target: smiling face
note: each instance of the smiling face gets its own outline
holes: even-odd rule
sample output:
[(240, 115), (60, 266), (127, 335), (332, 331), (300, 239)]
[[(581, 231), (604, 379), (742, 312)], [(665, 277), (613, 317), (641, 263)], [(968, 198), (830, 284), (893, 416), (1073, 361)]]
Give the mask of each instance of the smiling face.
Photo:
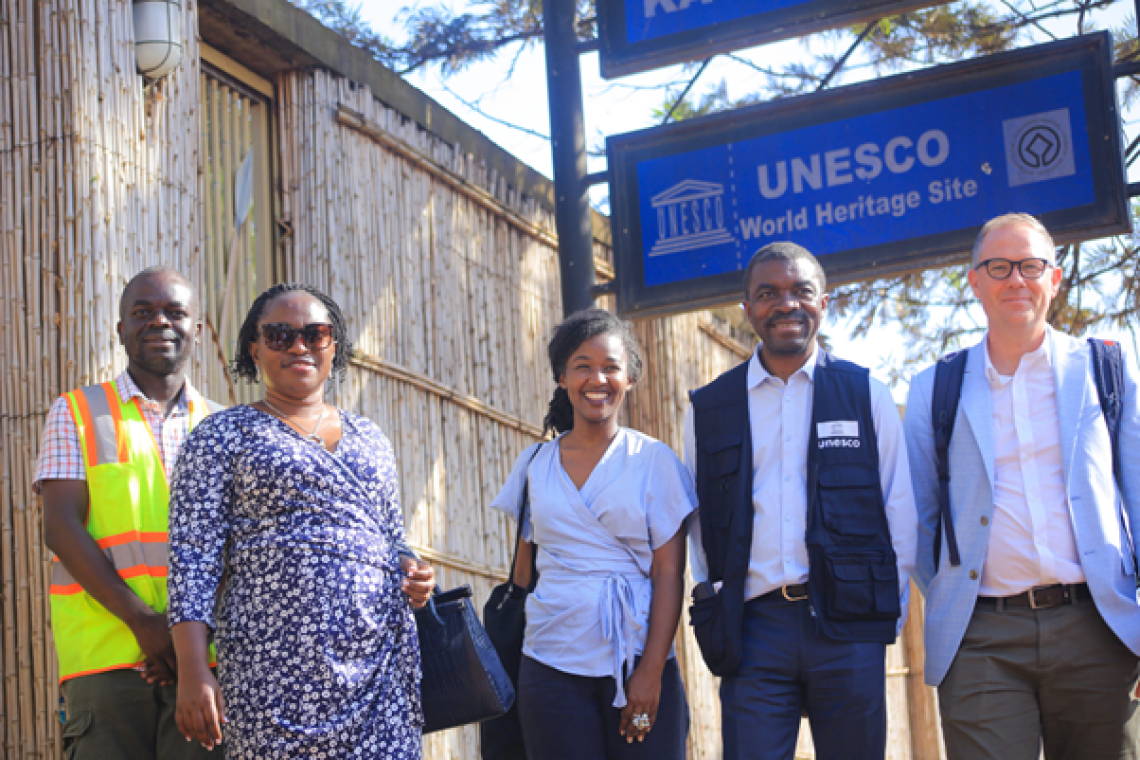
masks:
[[(1006, 280), (996, 280), (984, 270), (970, 269), (968, 278), (973, 291), (980, 301), (987, 316), (990, 330), (999, 335), (1006, 333), (1043, 332), (1050, 304), (1058, 292), (1062, 274), (1059, 268), (1052, 266), (1038, 279), (1025, 279), (1016, 267)], [(1054, 263), (1056, 254), (1049, 242), (1039, 233), (1024, 224), (1009, 224), (987, 233), (978, 252), (978, 263), (997, 258), (1019, 261), (1029, 258), (1040, 258)]]
[(614, 334), (600, 334), (586, 340), (573, 351), (559, 380), (559, 385), (566, 390), (574, 410), (576, 428), (581, 424), (602, 424), (614, 420), (629, 388), (632, 384), (628, 372), (626, 352), (620, 337)]
[(201, 324), (198, 319), (196, 298), (192, 288), (182, 277), (172, 271), (142, 275), (131, 282), (121, 299), (120, 318), (117, 329), (122, 344), (129, 358), (130, 368), (135, 374), (146, 373), (160, 377), (166, 377), (183, 371), (200, 333)]
[(811, 353), (829, 297), (823, 293), (818, 273), (808, 260), (800, 259), (771, 259), (757, 264), (752, 270), (746, 300), (742, 303), (750, 323), (761, 342), (763, 355), (790, 359), (796, 357), (807, 358)]
[(250, 354), (260, 371), (269, 390), (289, 398), (302, 398), (319, 391), (330, 374), (336, 349), (335, 341), (322, 349), (312, 350), (301, 337), (297, 336), (291, 346), (281, 351), (271, 349), (266, 344), (261, 328), (265, 324), (284, 324), (298, 329), (313, 323), (328, 324), (332, 322), (327, 310), (316, 298), (303, 291), (294, 291), (278, 296), (268, 303), (258, 322), (258, 338), (249, 346)]

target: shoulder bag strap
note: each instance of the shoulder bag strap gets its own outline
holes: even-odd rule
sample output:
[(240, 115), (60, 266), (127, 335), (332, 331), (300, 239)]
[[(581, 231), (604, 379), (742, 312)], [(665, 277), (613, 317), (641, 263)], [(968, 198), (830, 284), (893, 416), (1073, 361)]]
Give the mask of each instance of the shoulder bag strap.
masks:
[(1119, 432), (1123, 409), (1124, 377), (1123, 357), (1120, 343), (1090, 338), (1088, 340), (1092, 357), (1092, 364), (1099, 401), (1110, 437), (1113, 461), (1113, 473), (1119, 484), (1121, 475), (1119, 452)]
[[(544, 444), (540, 443), (532, 454), (524, 471), (524, 481), (517, 523), (516, 538), (513, 549), (508, 581), (512, 591), (515, 587), (514, 580), (514, 573), (518, 556), (518, 546), (522, 538), (523, 528), (529, 508), (529, 467), (542, 448)], [(532, 550), (532, 563), (531, 586), (533, 587), (535, 580), (534, 566), (535, 562), (535, 552)], [(536, 549), (537, 545), (532, 542), (532, 546)]]
[(968, 354), (963, 350), (946, 355), (937, 362), (932, 402), (932, 423), (934, 431), (936, 463), (939, 485), (938, 493), (939, 507), (933, 550), (936, 572), (939, 565), (943, 530), (945, 530), (951, 566), (959, 566), (961, 562), (951, 510), (949, 488), (950, 477), (948, 452), (954, 426)]

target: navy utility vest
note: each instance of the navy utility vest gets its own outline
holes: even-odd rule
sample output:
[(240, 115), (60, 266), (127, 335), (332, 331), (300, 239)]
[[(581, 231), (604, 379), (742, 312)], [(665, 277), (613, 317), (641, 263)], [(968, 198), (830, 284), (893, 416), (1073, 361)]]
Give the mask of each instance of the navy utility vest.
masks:
[[(820, 348), (814, 377), (812, 418), (807, 459), (808, 490), (807, 536), (810, 599), (822, 632), (835, 640), (892, 643), (900, 611), (897, 565), (885, 513), (879, 471), (878, 451), (870, 397), (869, 372), (863, 367), (834, 358)], [(743, 592), (751, 551), (753, 519), (752, 435), (747, 400), (747, 361), (691, 394), (696, 446), (696, 479), (702, 534), (710, 581), (723, 584), (715, 597), (694, 603), (690, 618), (706, 661), (716, 675), (732, 674), (739, 661), (744, 599)]]
[(821, 632), (835, 640), (892, 643), (896, 637), (896, 625), (901, 612), (897, 563), (884, 507), (868, 370), (849, 362), (835, 359), (821, 350), (814, 377), (813, 408), (807, 463), (809, 510), (806, 541), (809, 558), (809, 596), (818, 616)]

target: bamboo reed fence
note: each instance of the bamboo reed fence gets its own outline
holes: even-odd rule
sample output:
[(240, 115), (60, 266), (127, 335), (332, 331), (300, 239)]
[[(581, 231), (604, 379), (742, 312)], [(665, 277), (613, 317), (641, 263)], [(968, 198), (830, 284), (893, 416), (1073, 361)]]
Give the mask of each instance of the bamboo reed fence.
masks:
[[(5, 360), (0, 378), (0, 626), (0, 746), (4, 759), (59, 757), (58, 692), (46, 594), (49, 559), (40, 539), (40, 510), (30, 486), (42, 425), (52, 401), (66, 389), (115, 376), (126, 360), (116, 346), (117, 296), (132, 273), (158, 262), (179, 268), (199, 287), (206, 326), (190, 375), (206, 395), (231, 404), (255, 398), (256, 387), (231, 385), (222, 370), (249, 302), (265, 286), (283, 279), (309, 282), (327, 291), (344, 308), (357, 349), (347, 378), (331, 390), (335, 403), (374, 420), (391, 436), (399, 463), (405, 518), (411, 540), (436, 564), (441, 585), (472, 584), (479, 604), (506, 573), (512, 524), (488, 506), (521, 450), (541, 437), (541, 422), (552, 387), (544, 346), (561, 314), (553, 215), (471, 156), (440, 140), (383, 104), (374, 92), (321, 69), (280, 73), (272, 98), (199, 61), (194, 1), (184, 2), (185, 61), (171, 77), (146, 90), (134, 72), (130, 2), (120, 0), (1, 0), (0, 25), (0, 346)], [(679, 448), (686, 393), (738, 362), (748, 352), (714, 316), (706, 313), (638, 323), (650, 371), (629, 399), (626, 422)], [(677, 642), (693, 712), (690, 757), (719, 758), (719, 718), (715, 688), (686, 629)], [(934, 758), (911, 750), (909, 712), (924, 709), (907, 677), (891, 680), (892, 758)], [(251, 150), (255, 161), (254, 210), (246, 227), (234, 232), (234, 176)], [(428, 758), (477, 758), (477, 730), (467, 728), (430, 736)], [(594, 256), (600, 276), (612, 276), (611, 252), (599, 242)], [(890, 672), (902, 674), (916, 654), (893, 648)], [(221, 329), (232, 255), (237, 257), (226, 330)]]
[[(0, 658), (2, 662), (0, 744), (4, 758), (45, 758), (58, 756), (59, 728), (55, 662), (49, 627), (46, 586), (49, 558), (42, 546), (39, 505), (29, 489), (42, 425), (53, 399), (66, 389), (112, 376), (123, 364), (116, 352), (117, 295), (131, 273), (160, 262), (194, 273), (199, 250), (198, 125), (199, 93), (195, 47), (186, 46), (183, 67), (162, 83), (145, 91), (135, 71), (130, 2), (97, 0), (5, 0), (0, 7), (0, 253), (0, 345), (4, 358), (0, 391), (0, 438), (3, 442), (0, 490), (0, 570), (2, 582)], [(182, 24), (189, 39), (196, 35), (196, 14), (187, 3)]]

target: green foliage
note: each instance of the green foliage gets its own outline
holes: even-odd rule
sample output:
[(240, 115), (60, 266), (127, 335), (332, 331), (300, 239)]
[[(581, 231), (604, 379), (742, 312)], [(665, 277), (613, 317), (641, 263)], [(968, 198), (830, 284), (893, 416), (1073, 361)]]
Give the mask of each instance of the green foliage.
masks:
[(991, 6), (977, 2), (961, 2), (905, 14), (878, 22), (866, 39), (865, 49), (877, 71), (896, 70), (914, 63), (932, 64), (981, 56), (1010, 49), (1017, 41), (1021, 27), (1015, 18), (997, 15)]
[(652, 112), (656, 120), (660, 122), (671, 114), (671, 120), (678, 121), (699, 117), (718, 111), (730, 109), (737, 106), (729, 99), (726, 81), (722, 80), (719, 84), (705, 92), (695, 104), (688, 96), (678, 101), (681, 91), (667, 96), (665, 102)]

